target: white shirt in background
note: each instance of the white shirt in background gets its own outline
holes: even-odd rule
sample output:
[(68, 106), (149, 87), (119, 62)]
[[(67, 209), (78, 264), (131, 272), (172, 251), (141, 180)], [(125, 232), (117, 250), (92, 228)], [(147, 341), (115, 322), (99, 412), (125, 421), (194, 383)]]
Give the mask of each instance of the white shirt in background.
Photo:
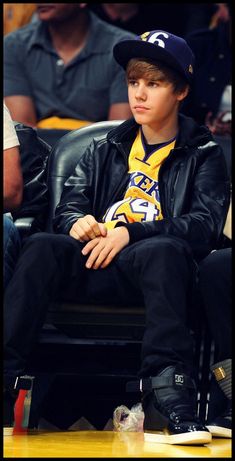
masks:
[(5, 103), (3, 103), (4, 111), (4, 130), (3, 135), (4, 133), (3, 140), (3, 150), (11, 148), (20, 145), (12, 119), (9, 111)]

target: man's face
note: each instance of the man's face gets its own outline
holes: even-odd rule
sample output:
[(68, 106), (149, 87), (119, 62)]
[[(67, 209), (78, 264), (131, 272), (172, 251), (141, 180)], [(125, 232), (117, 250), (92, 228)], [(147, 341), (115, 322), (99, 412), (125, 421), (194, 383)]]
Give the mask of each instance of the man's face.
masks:
[(39, 19), (43, 21), (47, 21), (49, 22), (51, 21), (62, 22), (73, 17), (74, 14), (78, 14), (81, 8), (82, 4), (76, 3), (72, 4), (72, 3), (65, 4), (59, 3), (38, 3), (37, 6), (37, 11)]
[(138, 124), (153, 126), (156, 124), (166, 123), (169, 119), (177, 113), (179, 103), (185, 96), (185, 94), (178, 94), (173, 91), (173, 85), (169, 82), (158, 79), (154, 80), (150, 80), (143, 78), (139, 78), (135, 79), (128, 79), (128, 93), (130, 106), (134, 117)]

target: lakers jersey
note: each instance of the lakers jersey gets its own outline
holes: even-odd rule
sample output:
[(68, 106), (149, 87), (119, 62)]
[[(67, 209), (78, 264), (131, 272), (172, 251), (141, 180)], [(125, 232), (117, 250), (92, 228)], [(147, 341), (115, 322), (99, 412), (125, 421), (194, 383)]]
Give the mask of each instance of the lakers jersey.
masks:
[(111, 206), (107, 211), (103, 219), (108, 229), (113, 229), (118, 221), (126, 222), (137, 222), (159, 220), (163, 218), (161, 210), (158, 182), (158, 175), (160, 166), (164, 160), (169, 154), (174, 147), (175, 143), (175, 138), (153, 147), (149, 146), (150, 150), (145, 147), (143, 135), (140, 128), (129, 155), (129, 172), (130, 178), (124, 198)]

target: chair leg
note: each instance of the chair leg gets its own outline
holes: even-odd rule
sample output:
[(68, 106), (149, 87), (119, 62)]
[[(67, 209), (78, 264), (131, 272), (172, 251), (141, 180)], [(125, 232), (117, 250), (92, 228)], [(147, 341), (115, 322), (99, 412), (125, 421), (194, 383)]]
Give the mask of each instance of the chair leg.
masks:
[[(34, 377), (30, 376), (20, 377), (28, 379), (27, 380), (27, 389), (24, 389), (24, 385), (19, 389), (19, 393), (15, 404), (14, 411), (14, 420), (13, 435), (23, 433), (23, 434), (27, 432), (29, 427), (29, 421), (32, 399), (32, 395), (33, 383)], [(31, 385), (28, 385), (29, 381)]]

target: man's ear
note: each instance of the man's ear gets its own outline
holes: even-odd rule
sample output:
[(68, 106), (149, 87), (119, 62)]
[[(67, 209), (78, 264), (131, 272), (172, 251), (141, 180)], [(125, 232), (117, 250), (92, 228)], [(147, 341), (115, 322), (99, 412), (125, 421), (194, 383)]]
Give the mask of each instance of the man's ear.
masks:
[(183, 99), (185, 99), (189, 92), (189, 85), (187, 85), (184, 90), (183, 90), (179, 93), (178, 93), (177, 97), (178, 101), (183, 101)]

